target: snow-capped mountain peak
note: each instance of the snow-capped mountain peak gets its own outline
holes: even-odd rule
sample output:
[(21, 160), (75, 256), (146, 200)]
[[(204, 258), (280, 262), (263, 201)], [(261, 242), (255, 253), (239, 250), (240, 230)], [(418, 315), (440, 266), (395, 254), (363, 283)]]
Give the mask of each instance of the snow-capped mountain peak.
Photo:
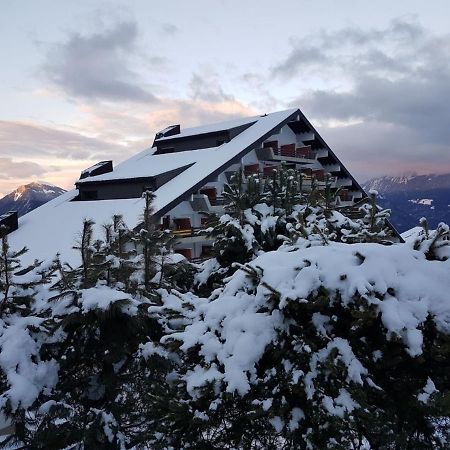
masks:
[(49, 201), (67, 191), (49, 183), (45, 182), (30, 182), (32, 183), (20, 186), (11, 193), (0, 199), (0, 214), (13, 210), (17, 211), (20, 217), (21, 216)]

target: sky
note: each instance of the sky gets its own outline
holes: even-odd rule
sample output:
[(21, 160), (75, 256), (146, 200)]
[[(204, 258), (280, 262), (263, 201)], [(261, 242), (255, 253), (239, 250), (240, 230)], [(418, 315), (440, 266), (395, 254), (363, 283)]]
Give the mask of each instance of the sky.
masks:
[(82, 0), (72, 1), (40, 0), (0, 0), (0, 197), (20, 185), (33, 181), (46, 181), (67, 189), (72, 187), (81, 170), (101, 160), (110, 159), (117, 163), (152, 145), (154, 134), (168, 125), (178, 123), (185, 127), (296, 107), (301, 109), (353, 174), (361, 181), (377, 176), (450, 172), (450, 3), (446, 0), (420, 1), (310, 0), (164, 0)]

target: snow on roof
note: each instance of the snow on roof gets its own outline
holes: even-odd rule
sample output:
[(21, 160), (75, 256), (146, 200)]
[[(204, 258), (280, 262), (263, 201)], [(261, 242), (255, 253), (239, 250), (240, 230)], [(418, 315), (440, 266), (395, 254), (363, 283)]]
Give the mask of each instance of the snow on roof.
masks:
[[(219, 147), (161, 155), (154, 155), (155, 148), (145, 150), (118, 165), (113, 172), (88, 178), (82, 181), (94, 181), (151, 176), (194, 163), (193, 165), (155, 191), (156, 196), (154, 206), (156, 213), (175, 204), (181, 195), (191, 191), (211, 174), (237, 157), (264, 135), (270, 134), (280, 123), (288, 119), (299, 110), (291, 109), (285, 111), (277, 112), (254, 118), (240, 119), (202, 127), (193, 128), (185, 131), (192, 134), (227, 128), (253, 122), (253, 124), (229, 142)], [(8, 236), (12, 248), (29, 247), (29, 252), (21, 258), (24, 264), (30, 263), (35, 259), (44, 260), (53, 258), (59, 251), (62, 260), (74, 265), (81, 263), (78, 252), (72, 248), (82, 228), (82, 222), (85, 217), (91, 219), (97, 224), (95, 228), (95, 238), (102, 238), (101, 225), (110, 221), (114, 214), (122, 214), (128, 227), (132, 228), (137, 225), (144, 206), (143, 200), (139, 198), (89, 201), (72, 201), (78, 194), (78, 190), (72, 190), (47, 203), (19, 219), (19, 228)]]
[(19, 229), (8, 236), (9, 242), (12, 248), (17, 249), (26, 246), (29, 250), (22, 258), (22, 264), (32, 263), (35, 259), (44, 260), (50, 260), (60, 253), (62, 261), (77, 265), (80, 261), (77, 251), (72, 248), (82, 228), (83, 218), (93, 219), (96, 223), (96, 237), (101, 237), (101, 225), (111, 221), (112, 216), (116, 214), (122, 214), (127, 225), (131, 227), (135, 226), (144, 206), (144, 200), (139, 198), (128, 199), (93, 201), (72, 201), (78, 194), (78, 190), (71, 190), (25, 215), (19, 218)]
[[(217, 123), (202, 125), (202, 126), (187, 128), (183, 130), (178, 134), (164, 137), (157, 139), (158, 142), (171, 139), (184, 137), (221, 131), (253, 123), (259, 120), (262, 116), (256, 116), (252, 117), (249, 117), (233, 119)], [(273, 113), (268, 115), (275, 114)]]
[(100, 167), (105, 164), (106, 161), (102, 161), (98, 163), (93, 165), (86, 169), (81, 172), (83, 174), (87, 174), (96, 169)]
[(96, 181), (109, 181), (119, 179), (127, 179), (143, 177), (150, 177), (183, 167), (194, 163), (201, 158), (210, 157), (208, 156), (215, 148), (178, 152), (175, 157), (173, 153), (154, 155), (155, 147), (144, 151), (120, 164), (111, 172), (100, 175), (88, 177), (78, 181), (77, 183), (84, 183)]

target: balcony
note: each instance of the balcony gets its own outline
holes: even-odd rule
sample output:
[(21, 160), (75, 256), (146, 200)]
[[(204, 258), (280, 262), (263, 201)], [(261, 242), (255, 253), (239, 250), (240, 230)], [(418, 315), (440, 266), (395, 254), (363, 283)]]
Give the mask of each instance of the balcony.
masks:
[(297, 138), (302, 141), (304, 142), (307, 141), (313, 141), (315, 140), (315, 136), (314, 132), (302, 132), (304, 133), (297, 134)]
[(337, 173), (335, 172), (340, 172), (341, 168), (340, 164), (339, 164), (335, 163), (337, 164), (322, 164), (323, 169), (327, 172), (333, 173), (332, 172)]
[(317, 150), (317, 158), (325, 158), (329, 156), (329, 154), (328, 150), (323, 148), (324, 149), (321, 149)]
[(336, 182), (335, 183), (335, 187), (339, 188), (340, 187), (351, 187), (353, 183), (351, 179), (347, 178), (337, 178)]
[(245, 165), (244, 168), (244, 175), (247, 176), (258, 174), (260, 170), (260, 165), (258, 164), (252, 164), (250, 165)]
[(172, 234), (177, 237), (182, 238), (197, 237), (206, 235), (205, 231), (208, 227), (204, 226), (202, 227), (189, 227), (183, 228), (171, 229)]
[(215, 203), (211, 203), (212, 206), (223, 206), (227, 204), (228, 202), (226, 198), (221, 196), (216, 198), (214, 202)]
[(363, 195), (364, 194), (360, 191), (352, 191), (350, 192), (353, 198), (353, 200), (362, 199)]
[(264, 143), (264, 147), (256, 150), (256, 154), (259, 160), (264, 161), (283, 161), (307, 164), (311, 164), (315, 161), (316, 157), (315, 153), (310, 146), (297, 147), (296, 144), (291, 144), (278, 146), (278, 141), (272, 141)]
[(203, 252), (204, 248), (202, 248), (202, 254), (198, 257), (194, 257), (193, 254), (193, 249), (189, 248), (176, 248), (175, 247), (174, 252), (182, 255), (192, 263), (197, 264), (199, 264), (211, 258), (212, 257), (208, 255), (208, 253)]
[(353, 197), (350, 191), (346, 189), (342, 189), (339, 193), (339, 206), (352, 206), (353, 204)]

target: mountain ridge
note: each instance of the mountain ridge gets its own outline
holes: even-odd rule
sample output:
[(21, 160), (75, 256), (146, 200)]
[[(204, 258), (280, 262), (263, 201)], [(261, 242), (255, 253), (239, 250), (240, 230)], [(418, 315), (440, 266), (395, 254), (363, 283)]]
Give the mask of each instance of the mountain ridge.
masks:
[(405, 176), (384, 176), (372, 179), (362, 184), (362, 186), (366, 191), (375, 190), (379, 193), (378, 202), (384, 208), (388, 208), (392, 210), (391, 221), (398, 231), (403, 232), (418, 225), (420, 217), (426, 217), (429, 223), (430, 227), (434, 228), (441, 222), (450, 223), (450, 174), (444, 174), (411, 175)]
[(408, 191), (408, 192), (425, 190), (444, 189), (450, 189), (450, 173), (446, 174), (437, 174), (415, 175), (391, 176), (384, 176), (373, 178), (363, 183), (364, 189), (368, 190), (373, 189), (377, 190), (380, 194), (387, 192)]

